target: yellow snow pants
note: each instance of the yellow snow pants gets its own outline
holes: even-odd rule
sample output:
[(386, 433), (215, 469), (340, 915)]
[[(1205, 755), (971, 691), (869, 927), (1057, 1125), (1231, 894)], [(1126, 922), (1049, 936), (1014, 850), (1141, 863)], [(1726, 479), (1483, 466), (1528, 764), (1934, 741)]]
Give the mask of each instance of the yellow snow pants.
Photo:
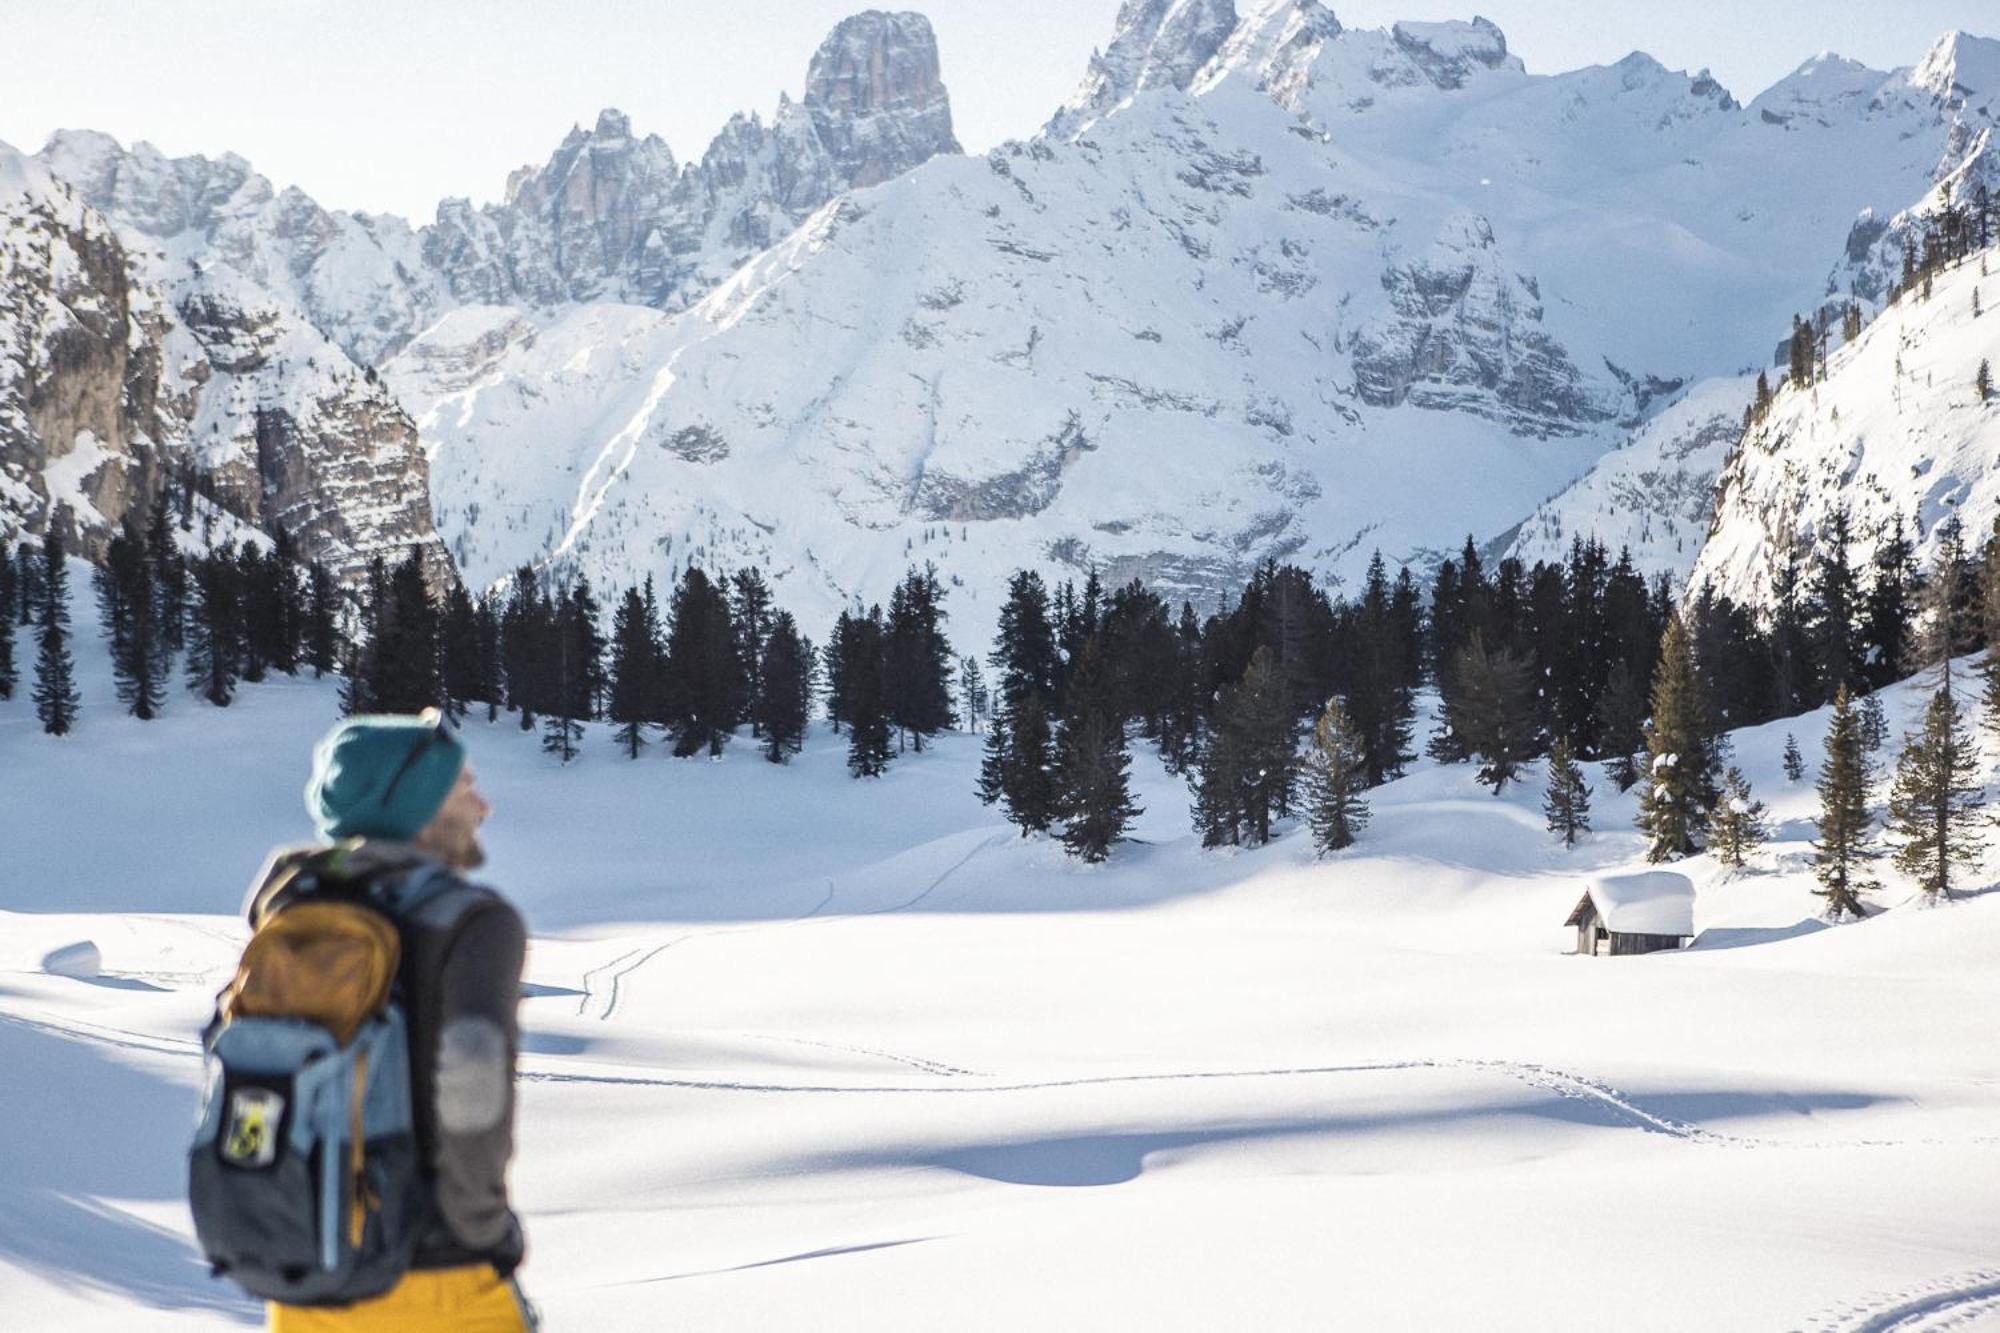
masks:
[(460, 1267), (410, 1271), (388, 1293), (343, 1308), (311, 1308), (268, 1305), (268, 1333), (528, 1333), (529, 1325), (513, 1285), (485, 1263)]

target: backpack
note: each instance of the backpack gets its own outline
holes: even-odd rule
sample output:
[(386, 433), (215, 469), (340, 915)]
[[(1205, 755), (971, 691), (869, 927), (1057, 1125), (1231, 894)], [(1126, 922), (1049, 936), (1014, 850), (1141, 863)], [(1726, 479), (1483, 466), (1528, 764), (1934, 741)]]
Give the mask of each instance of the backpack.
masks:
[(399, 978), (402, 950), (398, 921), (455, 882), (441, 867), (395, 872), (374, 882), (340, 876), (345, 845), (288, 869), (275, 909), (263, 912), (204, 1037), (204, 1098), (189, 1156), (189, 1199), (198, 1241), (215, 1274), (228, 1276), (252, 1296), (291, 1305), (344, 1305), (386, 1292), (406, 1271), (433, 1210), (415, 1130), (406, 1014)]

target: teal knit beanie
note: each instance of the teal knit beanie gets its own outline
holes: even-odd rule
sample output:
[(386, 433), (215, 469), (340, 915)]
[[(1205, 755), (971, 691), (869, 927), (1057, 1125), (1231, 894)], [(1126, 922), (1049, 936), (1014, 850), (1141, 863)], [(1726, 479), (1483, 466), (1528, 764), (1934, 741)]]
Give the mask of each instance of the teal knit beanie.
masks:
[(331, 839), (359, 836), (408, 841), (431, 820), (450, 792), (465, 762), (465, 749), (453, 734), (442, 728), (435, 709), (419, 715), (358, 715), (339, 724), (315, 746), (312, 774), (305, 791), (306, 806), (321, 836)]

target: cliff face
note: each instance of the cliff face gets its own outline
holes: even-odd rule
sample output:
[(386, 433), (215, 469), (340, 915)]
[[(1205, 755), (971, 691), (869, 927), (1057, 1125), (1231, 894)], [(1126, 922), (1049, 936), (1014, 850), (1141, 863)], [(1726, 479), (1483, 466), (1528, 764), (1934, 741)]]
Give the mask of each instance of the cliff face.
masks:
[(429, 519), (427, 468), (411, 421), (385, 390), (293, 309), (227, 265), (201, 270), (147, 246), (145, 233), (116, 226), (38, 162), (0, 146), (0, 525), (36, 534), (56, 524), (88, 555), (96, 556), (128, 514), (144, 512), (170, 473), (188, 476), (229, 515), (254, 529), (291, 532), (306, 555), (323, 559), (349, 580), (360, 577), (370, 556), (422, 546), (439, 576), (450, 568)]
[(36, 163), (0, 147), (0, 527), (44, 531), (52, 521), (93, 554), (132, 505), (148, 500), (162, 473), (162, 442), (184, 438), (190, 402), (166, 383), (173, 313), (135, 275), (131, 259), (110, 226)]

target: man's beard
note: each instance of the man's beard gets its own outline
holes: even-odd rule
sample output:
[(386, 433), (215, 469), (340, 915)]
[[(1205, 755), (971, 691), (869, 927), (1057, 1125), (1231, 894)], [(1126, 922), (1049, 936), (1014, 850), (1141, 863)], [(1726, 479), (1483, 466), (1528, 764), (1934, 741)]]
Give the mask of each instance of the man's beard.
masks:
[(463, 871), (469, 871), (481, 868), (486, 862), (486, 854), (475, 833), (468, 832), (453, 849), (450, 861), (454, 868)]

